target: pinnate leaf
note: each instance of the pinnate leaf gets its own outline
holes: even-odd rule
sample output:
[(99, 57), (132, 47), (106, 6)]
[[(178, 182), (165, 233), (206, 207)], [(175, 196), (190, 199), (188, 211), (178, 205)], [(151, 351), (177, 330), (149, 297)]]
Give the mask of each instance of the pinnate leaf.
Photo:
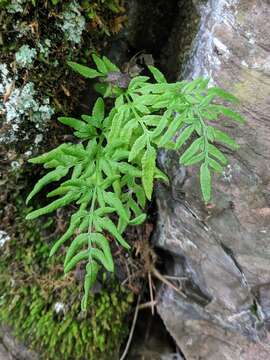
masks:
[(216, 129), (214, 129), (214, 137), (215, 141), (217, 141), (225, 144), (232, 148), (234, 150), (238, 149), (239, 147), (239, 146), (235, 141), (234, 139), (233, 139), (227, 134), (220, 130)]
[(136, 217), (129, 222), (130, 225), (139, 225), (141, 224), (145, 221), (146, 217), (146, 213), (145, 215), (144, 213)]
[(83, 132), (88, 132), (89, 130), (89, 126), (82, 121), (71, 117), (59, 117), (58, 120), (62, 123), (73, 128), (78, 131)]
[(142, 158), (142, 181), (146, 196), (148, 200), (151, 200), (153, 189), (153, 184), (156, 165), (156, 151), (154, 147), (150, 145), (151, 146), (147, 146), (147, 149)]
[(44, 215), (53, 211), (54, 211), (59, 208), (67, 205), (79, 197), (76, 194), (72, 193), (68, 193), (63, 197), (54, 201), (50, 204), (44, 207), (34, 211), (30, 212), (26, 217), (27, 220), (32, 220), (42, 215)]
[(26, 203), (30, 203), (29, 202), (32, 198), (34, 196), (45, 186), (50, 183), (54, 181), (58, 181), (68, 173), (69, 168), (67, 166), (67, 168), (60, 166), (54, 170), (48, 173), (38, 181), (31, 192), (28, 196), (26, 200)]
[(118, 231), (114, 223), (109, 218), (105, 217), (101, 218), (98, 217), (94, 219), (95, 223), (96, 224), (101, 228), (106, 230), (112, 234), (119, 243), (122, 246), (127, 249), (130, 249), (130, 247), (128, 243), (126, 242)]
[(221, 162), (221, 164), (225, 165), (229, 162), (228, 161), (225, 155), (215, 146), (211, 144), (209, 144), (208, 147), (209, 153), (216, 158)]
[(209, 158), (208, 163), (209, 161), (209, 165), (213, 168), (212, 169), (215, 171), (219, 173), (221, 173), (223, 169), (223, 167), (215, 160), (211, 158)]
[(89, 79), (95, 78), (101, 76), (103, 76), (103, 74), (93, 69), (86, 66), (82, 65), (79, 64), (74, 62), (68, 61), (68, 65), (75, 71), (77, 72), (81, 75), (86, 78), (91, 78)]
[(213, 95), (230, 102), (237, 103), (238, 101), (238, 100), (235, 96), (228, 92), (218, 87), (213, 87), (208, 90), (208, 95)]
[(137, 139), (133, 145), (129, 154), (129, 162), (130, 162), (136, 158), (136, 157), (140, 152), (146, 145), (147, 141), (147, 136), (146, 134), (142, 134), (141, 136), (137, 138)]
[(188, 160), (192, 157), (200, 150), (203, 143), (203, 138), (198, 138), (198, 139), (194, 141), (182, 155), (180, 158), (180, 163), (185, 165)]
[(117, 212), (120, 218), (121, 216), (124, 220), (128, 222), (129, 220), (125, 209), (121, 201), (120, 200), (114, 193), (105, 191), (103, 194), (104, 200), (109, 206), (114, 207), (116, 212)]
[(106, 66), (103, 60), (95, 54), (92, 54), (92, 57), (97, 67), (98, 71), (104, 75), (106, 75), (108, 71)]
[(208, 164), (204, 162), (201, 166), (200, 169), (200, 179), (201, 189), (204, 201), (207, 203), (210, 201), (211, 197), (211, 174), (208, 167)]
[(100, 123), (103, 121), (104, 117), (104, 110), (105, 112), (104, 106), (104, 102), (102, 98), (98, 98), (95, 103), (93, 110), (93, 117), (98, 120), (99, 124)]
[(196, 164), (200, 162), (205, 159), (205, 154), (203, 153), (199, 153), (201, 154), (196, 154), (198, 155), (193, 156), (187, 160), (186, 159), (185, 166), (191, 166)]
[(84, 294), (82, 299), (81, 304), (82, 311), (86, 311), (89, 297), (89, 293), (96, 280), (99, 269), (99, 267), (97, 263), (93, 261), (89, 263), (88, 263), (86, 267), (86, 273), (84, 281)]
[(187, 126), (183, 131), (182, 130), (176, 142), (175, 147), (177, 149), (181, 148), (181, 147), (191, 136), (194, 130), (194, 125), (189, 125), (191, 126)]
[(148, 67), (155, 79), (158, 83), (165, 83), (167, 82), (165, 76), (155, 67), (151, 65), (148, 65)]
[(64, 273), (68, 273), (70, 271), (79, 263), (84, 260), (85, 260), (89, 258), (89, 250), (83, 250), (76, 255), (68, 262), (64, 268)]
[(114, 107), (105, 116), (105, 105), (102, 98), (98, 98), (90, 115), (82, 115), (80, 120), (70, 117), (59, 117), (60, 122), (74, 129), (74, 133), (81, 141), (77, 144), (67, 143), (29, 161), (33, 163), (41, 164), (50, 171), (39, 180), (28, 197), (27, 202), (46, 185), (69, 175), (69, 179), (64, 179), (59, 187), (49, 192), (48, 196), (61, 196), (47, 206), (29, 213), (27, 218), (32, 219), (72, 203), (79, 208), (71, 218), (68, 229), (52, 248), (50, 255), (53, 254), (75, 234), (67, 251), (64, 267), (66, 272), (70, 271), (82, 261), (87, 264), (84, 285), (84, 296), (82, 300), (82, 309), (86, 309), (90, 288), (95, 282), (100, 265), (110, 272), (115, 269), (108, 239), (112, 237), (125, 249), (131, 248), (122, 235), (127, 226), (141, 224), (146, 217), (142, 210), (146, 204), (146, 198), (150, 200), (152, 196), (154, 178), (168, 182), (168, 177), (155, 165), (158, 148), (174, 150), (179, 149), (189, 141), (191, 142), (180, 158), (181, 165), (190, 166), (202, 163), (200, 167), (200, 180), (202, 195), (205, 202), (209, 202), (211, 197), (211, 169), (220, 173), (227, 162), (225, 155), (214, 143), (221, 143), (237, 150), (237, 143), (226, 133), (205, 121), (217, 121), (219, 116), (225, 116), (234, 121), (243, 122), (243, 117), (226, 106), (211, 102), (219, 97), (223, 100), (236, 102), (236, 97), (217, 87), (208, 88), (208, 80), (199, 78), (191, 82), (183, 81), (170, 84), (159, 70), (153, 66), (148, 67), (157, 83), (153, 84), (148, 83), (150, 78), (146, 76), (137, 76), (130, 78), (128, 90), (117, 85), (117, 79), (122, 76), (118, 67), (107, 58), (93, 55), (97, 70), (72, 62), (68, 63), (72, 69), (87, 78), (106, 77), (105, 82), (95, 86), (104, 98), (109, 97), (113, 98)]
[(103, 56), (102, 59), (106, 67), (108, 72), (119, 72), (120, 70), (117, 66), (110, 61), (106, 56)]

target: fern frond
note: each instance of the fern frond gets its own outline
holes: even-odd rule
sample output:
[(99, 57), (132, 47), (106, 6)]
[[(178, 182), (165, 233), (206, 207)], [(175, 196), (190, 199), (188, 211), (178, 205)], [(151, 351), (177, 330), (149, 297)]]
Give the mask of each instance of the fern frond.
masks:
[(64, 168), (66, 167), (59, 166), (54, 170), (48, 173), (38, 181), (34, 188), (28, 196), (26, 200), (26, 203), (29, 203), (30, 200), (45, 186), (50, 183), (55, 181), (59, 181), (62, 177), (66, 176), (69, 170), (69, 168)]
[(150, 200), (151, 200), (153, 189), (154, 176), (156, 164), (156, 151), (154, 147), (150, 145), (150, 146), (147, 147), (146, 151), (143, 156), (142, 161), (142, 183), (145, 191), (146, 197)]
[[(235, 140), (222, 129), (222, 118), (240, 123), (244, 121), (241, 115), (218, 101), (237, 102), (233, 95), (217, 87), (209, 87), (209, 80), (200, 78), (190, 81), (168, 83), (164, 75), (155, 66), (149, 66), (150, 76), (137, 76), (131, 79), (107, 58), (93, 55), (93, 59), (96, 69), (72, 62), (67, 63), (72, 69), (88, 79), (101, 78), (102, 83), (94, 86), (101, 95), (95, 102), (91, 114), (83, 115), (78, 119), (71, 117), (60, 117), (59, 121), (73, 129), (78, 142), (77, 144), (65, 143), (46, 153), (30, 160), (31, 163), (43, 165), (49, 172), (39, 180), (27, 198), (27, 203), (47, 185), (62, 180), (60, 186), (49, 192), (46, 197), (60, 196), (56, 200), (45, 206), (28, 214), (26, 219), (33, 219), (70, 204), (77, 209), (71, 217), (68, 229), (53, 245), (49, 255), (53, 255), (63, 245), (66, 249), (64, 272), (72, 271), (81, 261), (85, 265), (84, 294), (81, 305), (85, 311), (90, 290), (96, 280), (99, 269), (104, 268), (111, 273), (114, 269), (114, 265), (107, 234), (116, 241), (118, 245), (128, 250), (130, 246), (124, 238), (124, 231), (128, 225), (138, 225), (145, 221), (146, 217), (144, 210), (147, 201), (152, 199), (154, 181), (159, 180), (168, 183), (169, 179), (159, 168), (157, 164), (158, 149), (166, 149), (181, 151), (179, 162), (185, 166), (198, 166), (202, 196), (205, 203), (211, 201), (212, 172), (221, 173), (228, 162), (227, 158), (218, 147), (219, 142), (231, 150), (236, 150), (238, 146)], [(114, 106), (107, 112), (104, 100), (108, 97), (113, 98)], [(119, 84), (118, 79), (128, 77), (126, 84)], [(150, 77), (155, 79), (156, 83), (151, 83)]]
[(78, 198), (78, 194), (70, 193), (68, 193), (63, 197), (54, 201), (50, 204), (44, 207), (34, 211), (30, 212), (26, 217), (27, 220), (32, 220), (42, 215), (44, 215), (54, 211), (69, 204)]

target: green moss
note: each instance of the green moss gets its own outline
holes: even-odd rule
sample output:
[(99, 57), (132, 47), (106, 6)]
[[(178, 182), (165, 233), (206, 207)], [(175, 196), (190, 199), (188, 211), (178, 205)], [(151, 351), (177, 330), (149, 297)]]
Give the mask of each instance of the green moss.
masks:
[[(119, 347), (126, 333), (126, 326), (123, 326), (123, 319), (129, 307), (128, 297), (126, 293), (115, 287), (114, 291), (110, 293), (103, 291), (100, 295), (92, 297), (91, 310), (85, 315), (80, 317), (80, 301), (74, 300), (71, 304), (70, 299), (74, 298), (75, 287), (61, 288), (56, 294), (47, 292), (38, 285), (25, 284), (14, 288), (5, 288), (9, 293), (1, 291), (1, 298), (0, 321), (12, 325), (17, 336), (27, 342), (30, 347), (42, 354), (41, 359), (91, 359), (104, 359), (108, 358), (117, 359)], [(54, 307), (57, 299), (63, 301), (63, 304), (68, 304), (66, 312), (57, 314)], [(116, 297), (117, 303), (113, 302)]]
[(9, 198), (4, 199), (5, 203), (10, 200), (15, 206), (12, 214), (8, 214), (8, 204), (1, 208), (6, 211), (0, 212), (1, 224), (1, 229), (6, 231), (11, 238), (1, 249), (0, 258), (0, 322), (11, 325), (16, 335), (25, 342), (31, 348), (41, 354), (41, 359), (46, 360), (115, 359), (119, 358), (119, 348), (127, 333), (127, 323), (126, 318), (133, 300), (133, 295), (124, 289), (113, 279), (107, 279), (103, 274), (102, 291), (91, 295), (87, 313), (81, 313), (80, 306), (83, 290), (80, 274), (63, 277), (62, 256), (49, 258), (50, 238), (57, 236), (59, 230), (52, 227), (52, 221), (29, 223), (24, 220), (26, 213), (30, 209), (24, 210), (24, 190), (20, 185), (21, 179), (26, 177), (25, 173), (16, 178), (17, 190), (12, 182), (11, 173), (8, 187), (12, 185), (15, 190), (12, 194), (7, 190)]

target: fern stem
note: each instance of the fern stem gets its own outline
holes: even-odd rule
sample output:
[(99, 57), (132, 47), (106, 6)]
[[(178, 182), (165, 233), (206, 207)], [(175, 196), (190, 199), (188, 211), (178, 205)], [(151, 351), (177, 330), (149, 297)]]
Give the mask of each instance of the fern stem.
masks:
[[(95, 206), (96, 198), (96, 194), (97, 186), (95, 186), (92, 199), (91, 205), (89, 218), (88, 233), (89, 235), (92, 231), (93, 219), (93, 214)], [(88, 242), (89, 260), (87, 261), (91, 262), (92, 260), (91, 253), (90, 248), (91, 250), (91, 244), (90, 235), (88, 238)]]
[(208, 140), (206, 126), (204, 121), (200, 113), (200, 111), (196, 111), (196, 113), (199, 119), (202, 129), (204, 141), (204, 148), (205, 158), (205, 162), (208, 163), (208, 158), (209, 160), (208, 153)]
[(143, 130), (143, 132), (147, 134), (148, 140), (149, 143), (149, 131), (141, 120), (139, 115), (138, 114), (131, 101), (129, 98), (129, 97), (128, 93), (126, 96), (125, 94), (125, 98), (127, 99), (128, 104), (129, 104), (132, 111), (135, 116), (136, 119), (141, 126)]

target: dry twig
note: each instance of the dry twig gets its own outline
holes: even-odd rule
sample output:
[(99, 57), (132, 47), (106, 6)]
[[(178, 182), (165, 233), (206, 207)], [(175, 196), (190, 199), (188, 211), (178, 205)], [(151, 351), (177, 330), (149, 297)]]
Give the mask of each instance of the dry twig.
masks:
[(124, 360), (129, 350), (130, 345), (132, 340), (135, 328), (137, 320), (139, 308), (141, 297), (142, 296), (138, 295), (137, 302), (134, 314), (132, 325), (130, 331), (128, 340), (124, 351), (120, 359), (120, 360)]

